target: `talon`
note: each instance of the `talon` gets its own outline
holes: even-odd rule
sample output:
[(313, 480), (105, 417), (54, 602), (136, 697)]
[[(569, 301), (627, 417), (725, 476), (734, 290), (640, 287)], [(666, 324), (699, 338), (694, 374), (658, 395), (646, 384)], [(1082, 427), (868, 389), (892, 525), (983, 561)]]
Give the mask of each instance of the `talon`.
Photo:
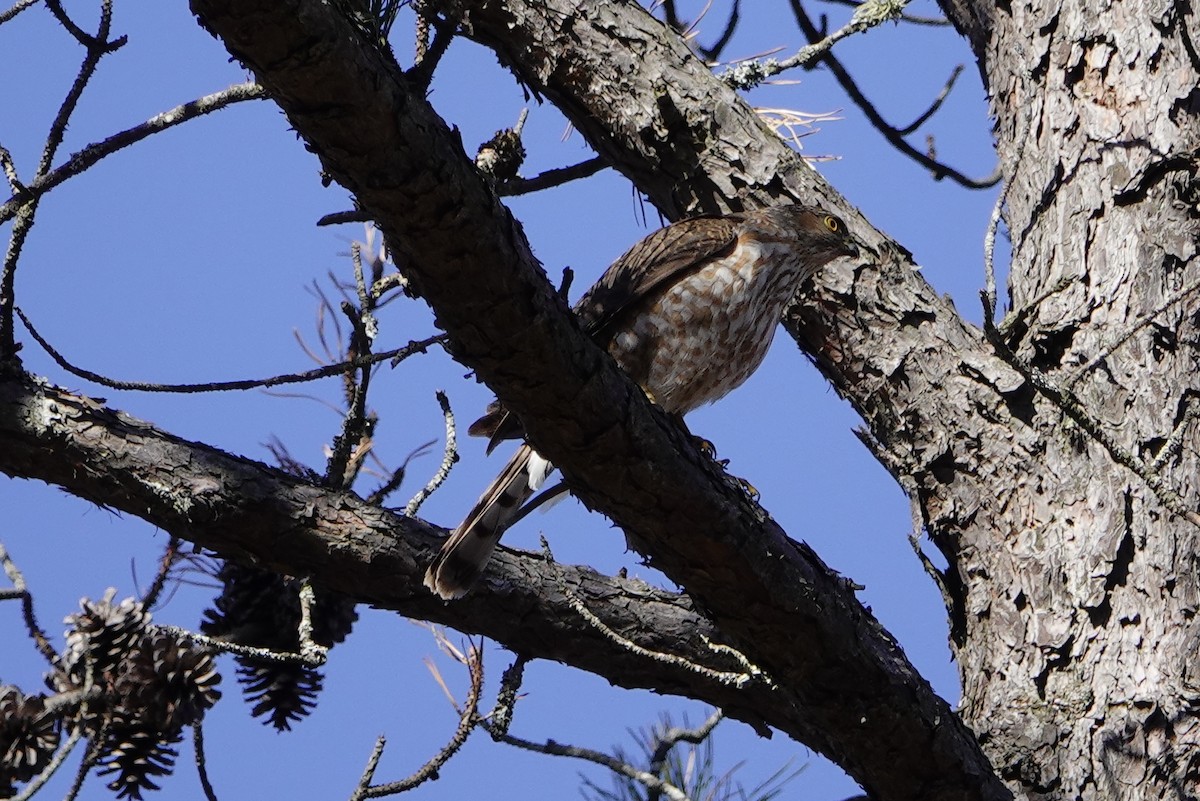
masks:
[(734, 477), (737, 482), (740, 486), (750, 497), (753, 501), (757, 502), (760, 498), (760, 494), (756, 487), (747, 480), (742, 478)]

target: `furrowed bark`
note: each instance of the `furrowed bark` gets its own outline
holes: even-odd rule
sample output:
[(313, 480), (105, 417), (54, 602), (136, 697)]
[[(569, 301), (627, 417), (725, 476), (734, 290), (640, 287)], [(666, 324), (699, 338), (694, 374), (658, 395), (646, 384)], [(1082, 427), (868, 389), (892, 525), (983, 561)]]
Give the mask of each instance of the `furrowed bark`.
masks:
[[(1152, 471), (1191, 510), (1200, 509), (1194, 406), (1200, 387), (1196, 285), (1200, 278), (1200, 184), (1196, 170), (1200, 152), (1200, 67), (1195, 6), (1182, 3), (1095, 4), (1037, 0), (1023, 4), (944, 3), (944, 9), (974, 47), (997, 120), (999, 146), (1012, 176), (1006, 218), (1013, 245), (1011, 296), (1022, 323), (1011, 332), (1013, 349), (1061, 385), (1071, 386), (1099, 429)], [(1165, 508), (1161, 495), (1059, 411), (1038, 404), (1027, 425), (1044, 449), (1038, 469), (992, 498), (1008, 525), (989, 541), (966, 528), (975, 555), (966, 573), (972, 595), (991, 600), (977, 610), (959, 657), (966, 677), (967, 720), (989, 741), (989, 754), (1015, 787), (1065, 798), (1193, 798), (1200, 787), (1200, 727), (1196, 720), (1200, 530)]]

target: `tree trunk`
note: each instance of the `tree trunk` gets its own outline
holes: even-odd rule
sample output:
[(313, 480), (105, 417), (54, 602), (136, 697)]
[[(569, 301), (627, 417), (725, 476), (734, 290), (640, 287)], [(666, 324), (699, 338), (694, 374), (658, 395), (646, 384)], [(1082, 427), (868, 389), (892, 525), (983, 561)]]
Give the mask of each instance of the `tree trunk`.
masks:
[[(975, 48), (996, 116), (1000, 150), (1010, 179), (1006, 220), (1013, 244), (1010, 345), (1023, 360), (1075, 392), (1097, 429), (1117, 447), (1104, 447), (1086, 427), (1043, 399), (1014, 398), (1012, 432), (1039, 445), (1038, 458), (1024, 474), (997, 474), (985, 514), (968, 517), (927, 504), (929, 527), (956, 566), (967, 611), (955, 646), (964, 685), (963, 714), (1010, 785), (1033, 798), (1193, 798), (1200, 789), (1200, 727), (1196, 719), (1200, 528), (1175, 512), (1198, 509), (1195, 404), (1199, 384), (1195, 283), (1200, 279), (1200, 185), (1196, 177), (1200, 138), (1200, 72), (1192, 6), (1182, 3), (967, 5), (946, 2), (946, 10)], [(1121, 449), (1144, 464), (1150, 481), (1113, 457)]]

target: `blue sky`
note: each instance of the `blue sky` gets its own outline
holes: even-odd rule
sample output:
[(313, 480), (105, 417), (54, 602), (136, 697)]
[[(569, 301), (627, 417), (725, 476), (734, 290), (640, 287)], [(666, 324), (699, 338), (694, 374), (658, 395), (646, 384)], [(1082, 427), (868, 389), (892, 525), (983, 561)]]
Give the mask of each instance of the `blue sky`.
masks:
[[(345, 191), (321, 186), (316, 159), (304, 150), (272, 103), (255, 101), (173, 129), (103, 162), (45, 198), (17, 274), (17, 302), (53, 344), (78, 365), (120, 379), (181, 382), (268, 376), (313, 367), (294, 340), (294, 330), (313, 340), (315, 302), (305, 288), (331, 271), (349, 277), (348, 242), (362, 237), (362, 226), (316, 228), (319, 216), (350, 207)], [(938, 691), (952, 703), (959, 697), (940, 600), (909, 547), (910, 509), (899, 488), (851, 433), (860, 421), (786, 338), (780, 335), (764, 366), (741, 390), (690, 417), (688, 424), (761, 491), (763, 504), (794, 538), (807, 540), (829, 565), (866, 587), (860, 594)], [(333, 651), (317, 712), (289, 734), (279, 735), (248, 718), (227, 657), (222, 659), (226, 697), (206, 719), (210, 769), (219, 797), (348, 797), (378, 733), (390, 737), (378, 780), (404, 777), (438, 749), (457, 721), (422, 659), (432, 657), (462, 698), (467, 682), (425, 629), (390, 613), (365, 609), (351, 639)], [(880, 228), (912, 250), (931, 284), (954, 298), (967, 319), (977, 320), (983, 234), (996, 191), (972, 192), (930, 175), (891, 149), (848, 102), (826, 72), (784, 74), (795, 83), (761, 87), (749, 96), (755, 106), (837, 114), (802, 142), (805, 155), (837, 157), (814, 166)], [(111, 585), (125, 598), (147, 583), (166, 536), (139, 520), (97, 508), (37, 482), (0, 479), (0, 536), (32, 586), (43, 627), (57, 635), (82, 596), (97, 598)], [(169, 108), (248, 77), (178, 2), (118, 3), (114, 27), (130, 44), (105, 59), (74, 118), (59, 158)], [(958, 62), (968, 66), (943, 111), (909, 140), (919, 147), (932, 132), (940, 157), (970, 175), (990, 175), (994, 164), (986, 102), (966, 45), (951, 29), (888, 25), (836, 48), (885, 116), (903, 125), (923, 110)], [(274, 435), (300, 460), (318, 469), (340, 419), (317, 400), (255, 392), (169, 396), (108, 390), (61, 372), (26, 336), (25, 366), (67, 388), (100, 397), (177, 435), (270, 462), (265, 443)], [(572, 266), (576, 295), (658, 220), (625, 180), (610, 170), (587, 180), (510, 202), (553, 281)], [(668, 710), (699, 723), (709, 710), (693, 702), (612, 688), (600, 679), (551, 663), (532, 665), (513, 731), (520, 736), (606, 749)], [(0, 28), (0, 74), (20, 79), (0, 81), (0, 139), (28, 180), (50, 122), (83, 54), (42, 8), (33, 8)], [(433, 391), (444, 388), (464, 428), (491, 396), (458, 365), (436, 350), (377, 376), (371, 405), (381, 416), (377, 452), (394, 466), (425, 440), (439, 440), (431, 455), (410, 464), (410, 480), (391, 501), (402, 506), (437, 467), (443, 425)], [(496, 745), (477, 732), (437, 780), (416, 790), (412, 798), (454, 798), (485, 785), (492, 798), (575, 797), (581, 771), (605, 785), (604, 770)], [(515, 120), (526, 103), (522, 90), (489, 51), (462, 40), (453, 44), (434, 81), (431, 102), (472, 148)], [(535, 549), (539, 532), (549, 536), (559, 559), (659, 580), (641, 567), (611, 523), (570, 501), (526, 520), (505, 538), (508, 545)], [(737, 722), (717, 729), (717, 759), (751, 786), (787, 761), (809, 765), (787, 796), (839, 800), (855, 791), (840, 771), (781, 735), (765, 741)], [(586, 159), (592, 153), (550, 105), (529, 104), (524, 175)], [(502, 463), (503, 453), (485, 460), (482, 442), (467, 441), (449, 482), (421, 511), (432, 522), (452, 527)], [(725, 57), (752, 55), (779, 46), (786, 56), (804, 44), (784, 1), (743, 8), (744, 22)], [(0, 605), (0, 679), (36, 691), (45, 668), (23, 637), (17, 604)], [(380, 350), (433, 333), (430, 313), (419, 302), (392, 303), (381, 315)], [(194, 627), (214, 590), (184, 586), (155, 615), (156, 621)], [(201, 798), (187, 744), (161, 798)], [(402, 15), (393, 36), (401, 63), (410, 59), (411, 18)], [(486, 649), (491, 691), (510, 657), (490, 642)], [(300, 391), (334, 403), (341, 389), (335, 378)], [(702, 40), (712, 40), (725, 17), (719, 2), (700, 28)], [(65, 7), (87, 28), (97, 16), (92, 3), (68, 2)], [(848, 18), (848, 8), (821, 4), (833, 27)], [(112, 797), (93, 776), (81, 798)], [(933, 3), (917, 0), (909, 10), (933, 16)], [(693, 17), (704, 4), (684, 2), (680, 11)], [(62, 778), (47, 791), (58, 798), (66, 786)]]

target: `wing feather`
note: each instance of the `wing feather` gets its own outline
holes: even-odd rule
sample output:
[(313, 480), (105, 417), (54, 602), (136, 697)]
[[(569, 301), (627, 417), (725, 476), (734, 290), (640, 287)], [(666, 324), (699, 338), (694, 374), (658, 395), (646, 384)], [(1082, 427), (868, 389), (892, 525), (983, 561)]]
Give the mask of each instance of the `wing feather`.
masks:
[[(673, 279), (697, 268), (712, 258), (727, 252), (736, 245), (742, 214), (722, 216), (702, 216), (690, 218), (660, 229), (641, 240), (610, 266), (573, 308), (584, 329), (600, 346), (605, 347), (624, 316)], [(468, 429), (471, 436), (489, 436), (488, 453), (502, 440), (524, 436), (520, 424), (495, 400), (485, 414)]]
[(728, 251), (736, 245), (741, 215), (694, 217), (660, 229), (641, 240), (609, 267), (597, 282), (576, 304), (575, 311), (585, 329), (598, 344), (605, 345), (625, 314), (666, 284), (681, 275), (696, 269), (712, 258)]

